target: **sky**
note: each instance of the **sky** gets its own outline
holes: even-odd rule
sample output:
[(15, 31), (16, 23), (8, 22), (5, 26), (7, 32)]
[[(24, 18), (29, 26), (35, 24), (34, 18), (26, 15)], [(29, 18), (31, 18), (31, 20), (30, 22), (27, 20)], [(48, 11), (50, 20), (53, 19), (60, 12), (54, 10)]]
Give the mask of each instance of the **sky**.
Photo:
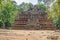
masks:
[(23, 2), (27, 3), (31, 2), (33, 4), (37, 4), (37, 0), (14, 0), (16, 1), (18, 5), (22, 3)]

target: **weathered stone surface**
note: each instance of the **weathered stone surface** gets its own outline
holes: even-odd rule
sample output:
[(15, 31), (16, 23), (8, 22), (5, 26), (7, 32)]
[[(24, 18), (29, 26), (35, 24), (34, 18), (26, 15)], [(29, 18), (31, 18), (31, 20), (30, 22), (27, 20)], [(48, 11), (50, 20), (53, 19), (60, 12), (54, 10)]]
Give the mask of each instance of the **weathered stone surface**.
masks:
[(24, 29), (35, 30), (33, 29), (37, 30), (42, 29), (46, 29), (51, 30), (49, 29), (53, 30), (51, 29), (56, 29), (52, 21), (52, 19), (48, 19), (48, 14), (45, 12), (41, 10), (38, 10), (34, 9), (26, 12), (20, 12), (13, 26), (13, 29)]

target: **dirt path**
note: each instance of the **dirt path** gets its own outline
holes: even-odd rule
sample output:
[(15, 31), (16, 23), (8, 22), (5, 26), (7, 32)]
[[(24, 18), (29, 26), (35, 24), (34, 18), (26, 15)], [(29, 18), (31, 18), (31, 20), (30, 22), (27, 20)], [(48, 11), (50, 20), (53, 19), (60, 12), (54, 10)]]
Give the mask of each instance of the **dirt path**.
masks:
[(0, 40), (60, 40), (60, 33), (58, 32), (53, 31), (41, 30), (34, 30), (36, 31), (32, 30), (0, 30)]

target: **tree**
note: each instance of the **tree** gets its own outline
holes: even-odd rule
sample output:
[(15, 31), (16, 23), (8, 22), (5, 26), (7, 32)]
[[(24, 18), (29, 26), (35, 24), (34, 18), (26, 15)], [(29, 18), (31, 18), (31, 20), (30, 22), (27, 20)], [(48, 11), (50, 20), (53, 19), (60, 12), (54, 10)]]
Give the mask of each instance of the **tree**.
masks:
[(28, 11), (31, 6), (32, 8), (33, 4), (31, 3), (24, 3), (24, 2), (19, 5), (19, 10), (22, 11)]
[(53, 5), (50, 12), (50, 17), (53, 18), (53, 21), (57, 28), (57, 29), (60, 28), (60, 2), (59, 4), (60, 0), (56, 0), (56, 1)]
[[(14, 3), (13, 5), (11, 0), (0, 0), (0, 15), (1, 13), (0, 18), (0, 22), (4, 23), (3, 24), (3, 26), (1, 27), (6, 28), (6, 23), (12, 24), (13, 22), (14, 24), (14, 21), (17, 15), (18, 9), (17, 11), (16, 7)], [(11, 25), (10, 24), (10, 26), (11, 26)]]
[(41, 4), (43, 1), (44, 6), (45, 4), (49, 9), (50, 7), (50, 5), (56, 0), (38, 0), (38, 4)]
[(38, 9), (42, 9), (42, 11), (47, 11), (47, 7), (43, 4), (38, 4), (36, 5)]
[(46, 11), (47, 7), (43, 4), (38, 4), (34, 5), (31, 3), (24, 3), (23, 1), (23, 3), (19, 5), (19, 10), (22, 11), (26, 11), (30, 10), (34, 8), (35, 5), (36, 8), (43, 9), (41, 10)]
[(19, 11), (27, 11), (28, 9), (28, 8), (27, 4), (23, 2), (23, 3), (19, 5)]
[(27, 3), (28, 6), (28, 10), (31, 10), (33, 8), (33, 4), (31, 3)]
[(42, 0), (38, 0), (38, 4), (41, 4)]

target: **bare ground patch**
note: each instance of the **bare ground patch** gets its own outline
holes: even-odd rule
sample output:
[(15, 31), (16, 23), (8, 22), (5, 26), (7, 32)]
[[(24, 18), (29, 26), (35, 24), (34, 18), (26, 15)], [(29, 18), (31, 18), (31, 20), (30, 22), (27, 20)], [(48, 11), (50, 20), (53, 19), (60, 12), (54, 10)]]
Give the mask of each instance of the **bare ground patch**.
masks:
[(7, 30), (3, 29), (5, 30), (1, 29), (0, 30), (0, 40), (60, 40), (60, 32), (53, 31), (45, 30)]

